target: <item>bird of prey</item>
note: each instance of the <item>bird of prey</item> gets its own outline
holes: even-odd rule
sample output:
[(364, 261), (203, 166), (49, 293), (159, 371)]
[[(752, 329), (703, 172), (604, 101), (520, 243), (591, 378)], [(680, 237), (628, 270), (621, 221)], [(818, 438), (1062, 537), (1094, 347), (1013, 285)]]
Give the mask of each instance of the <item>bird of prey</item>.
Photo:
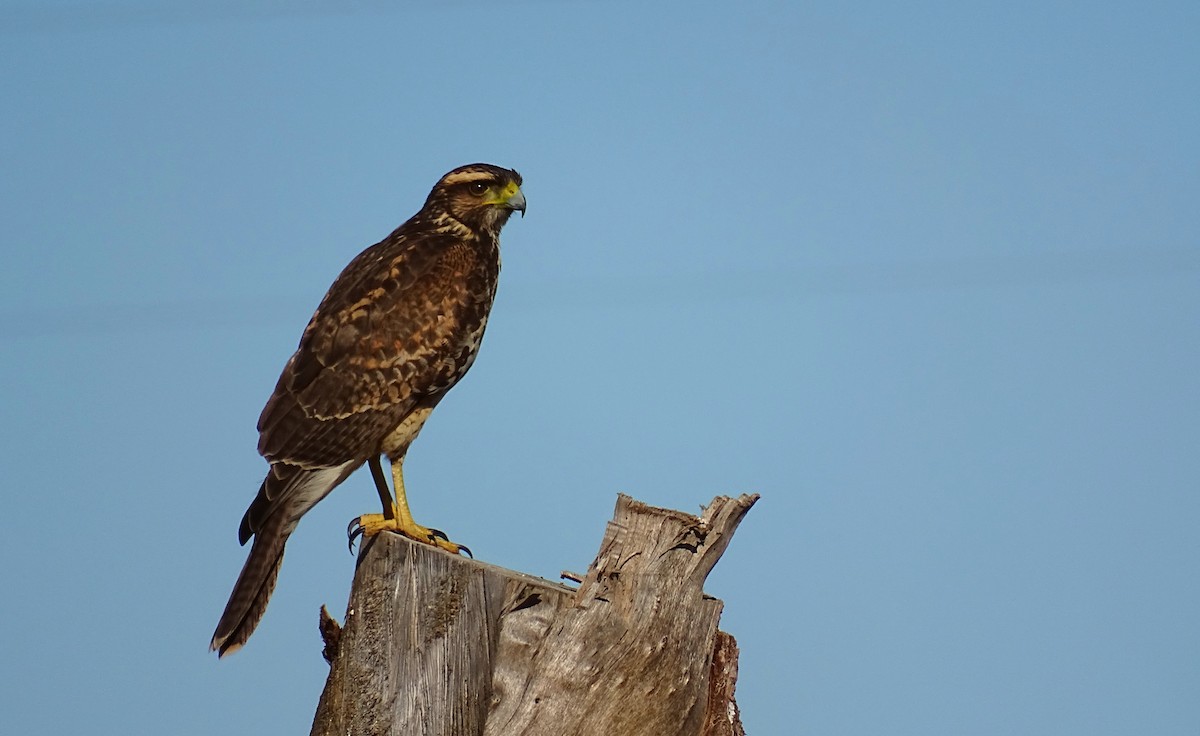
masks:
[[(276, 582), (286, 541), (303, 515), (364, 463), (368, 463), (383, 505), (383, 514), (365, 514), (351, 522), (351, 539), (390, 530), (454, 553), (467, 550), (438, 532), (415, 523), (407, 503), (402, 470), (406, 452), (435, 406), (471, 367), (480, 346), (496, 290), (500, 265), (498, 233), (514, 211), (526, 211), (521, 176), (515, 171), (486, 164), (472, 164), (449, 171), (436, 183), (420, 211), (395, 231), (354, 258), (333, 283), (308, 324), (259, 418), (259, 450), (271, 467), (241, 522), (238, 538), (243, 545), (253, 537), (253, 545), (212, 638), (211, 649), (223, 656), (239, 649), (258, 626)], [(388, 456), (395, 493), (392, 499), (379, 456)]]

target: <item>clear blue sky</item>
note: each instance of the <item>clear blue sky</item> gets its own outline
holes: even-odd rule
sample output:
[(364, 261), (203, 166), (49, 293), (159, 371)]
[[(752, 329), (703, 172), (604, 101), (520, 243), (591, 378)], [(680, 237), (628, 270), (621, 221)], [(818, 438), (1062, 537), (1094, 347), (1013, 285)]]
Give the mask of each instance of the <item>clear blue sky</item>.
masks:
[(1200, 734), (1200, 4), (1026, 2), (878, 4), (553, 2), (357, 2), (125, 2), (36, 3), (0, 3), (0, 429), (4, 464), (0, 591), (6, 623), (0, 670), (0, 729), (6, 733), (306, 733), (325, 677), (316, 624), (320, 604), (343, 611), (353, 567), (343, 536), (347, 520), (378, 505), (366, 473), (354, 476), (300, 524), (263, 625), (244, 651), (219, 663), (206, 645), (244, 556), (235, 529), (266, 468), (256, 453), (255, 420), (313, 308), (343, 264), (412, 214), (442, 172), (477, 159), (517, 168), (525, 175), (529, 214), (506, 227), (500, 292), (479, 361), (427, 424), (406, 465), (415, 512), (490, 562), (549, 577), (590, 563), (619, 490), (659, 505), (692, 510), (719, 493), (763, 494), (708, 583), (742, 649), (739, 697), (750, 734)]

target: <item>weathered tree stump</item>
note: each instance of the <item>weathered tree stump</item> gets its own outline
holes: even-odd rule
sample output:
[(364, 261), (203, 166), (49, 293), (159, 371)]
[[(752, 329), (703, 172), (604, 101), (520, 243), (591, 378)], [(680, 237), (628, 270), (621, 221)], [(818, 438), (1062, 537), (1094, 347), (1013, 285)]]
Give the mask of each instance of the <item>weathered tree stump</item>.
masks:
[(376, 535), (361, 551), (343, 629), (326, 617), (321, 628), (332, 667), (310, 732), (315, 736), (510, 736), (739, 736), (744, 733), (734, 698), (738, 650), (732, 637), (717, 629), (722, 602), (703, 593), (703, 583), (758, 496), (716, 497), (700, 516), (652, 507), (621, 495), (595, 560), (576, 589), (446, 553), (392, 534)]

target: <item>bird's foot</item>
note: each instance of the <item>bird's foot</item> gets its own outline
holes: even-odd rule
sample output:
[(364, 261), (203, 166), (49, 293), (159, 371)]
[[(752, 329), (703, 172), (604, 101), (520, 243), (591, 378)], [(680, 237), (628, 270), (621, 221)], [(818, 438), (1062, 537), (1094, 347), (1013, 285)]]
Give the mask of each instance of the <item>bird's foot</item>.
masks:
[(355, 541), (360, 535), (365, 539), (384, 531), (394, 532), (419, 542), (425, 543), (455, 554), (463, 553), (474, 558), (468, 547), (451, 542), (445, 534), (439, 530), (427, 528), (410, 519), (405, 520), (394, 511), (391, 519), (382, 514), (366, 514), (351, 520), (347, 530), (351, 552)]

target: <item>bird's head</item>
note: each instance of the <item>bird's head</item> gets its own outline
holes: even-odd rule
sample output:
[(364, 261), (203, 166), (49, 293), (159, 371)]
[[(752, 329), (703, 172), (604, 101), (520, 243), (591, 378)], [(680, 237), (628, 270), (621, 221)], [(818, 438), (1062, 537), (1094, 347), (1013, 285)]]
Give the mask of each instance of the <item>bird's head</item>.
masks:
[(496, 235), (514, 211), (519, 211), (524, 215), (526, 202), (520, 187), (523, 178), (516, 171), (487, 164), (478, 163), (459, 167), (444, 175), (431, 192), (424, 207), (446, 214), (475, 231), (486, 231)]

